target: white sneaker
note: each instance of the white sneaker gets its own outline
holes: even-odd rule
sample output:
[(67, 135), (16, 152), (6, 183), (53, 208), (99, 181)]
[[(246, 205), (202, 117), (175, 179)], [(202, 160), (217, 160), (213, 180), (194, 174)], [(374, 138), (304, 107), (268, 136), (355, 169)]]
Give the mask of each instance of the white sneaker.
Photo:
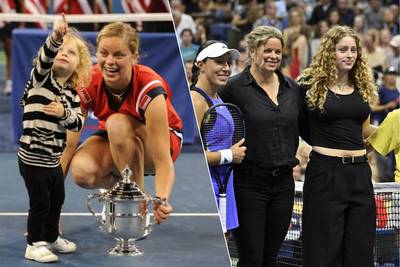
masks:
[(63, 253), (71, 253), (75, 251), (76, 249), (76, 244), (63, 238), (59, 237), (58, 237), (56, 241), (48, 244), (50, 249), (54, 252)]
[(39, 241), (41, 242), (34, 242), (32, 246), (28, 244), (26, 249), (25, 256), (26, 259), (34, 260), (35, 261), (44, 263), (49, 262), (53, 262), (58, 261), (58, 259), (57, 255), (53, 254), (48, 248), (48, 243), (44, 241)]

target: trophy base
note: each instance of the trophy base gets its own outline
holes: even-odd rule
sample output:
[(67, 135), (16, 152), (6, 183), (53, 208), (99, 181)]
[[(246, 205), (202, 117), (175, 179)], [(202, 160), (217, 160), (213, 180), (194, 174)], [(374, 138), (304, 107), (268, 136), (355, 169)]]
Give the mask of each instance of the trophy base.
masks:
[(143, 251), (134, 244), (133, 240), (129, 240), (129, 241), (117, 239), (117, 244), (115, 247), (108, 250), (108, 254), (114, 256), (138, 256), (144, 253), (143, 252)]

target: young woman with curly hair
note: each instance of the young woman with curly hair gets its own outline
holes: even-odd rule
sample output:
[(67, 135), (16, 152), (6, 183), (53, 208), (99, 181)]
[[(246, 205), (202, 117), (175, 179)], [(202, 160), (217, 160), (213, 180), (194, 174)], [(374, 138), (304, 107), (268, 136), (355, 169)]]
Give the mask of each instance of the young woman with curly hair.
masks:
[(359, 38), (353, 30), (347, 27), (335, 26), (322, 37), (320, 46), (309, 68), (305, 69), (298, 83), (307, 90), (306, 100), (309, 111), (309, 119), (310, 141), (312, 149), (305, 176), (304, 193), (303, 226), (303, 266), (373, 266), (373, 245), (375, 233), (375, 206), (370, 167), (367, 160), (365, 144), (363, 140), (369, 136), (374, 129), (370, 126), (370, 106), (375, 101), (377, 94), (377, 89), (373, 81), (372, 73), (363, 56)]

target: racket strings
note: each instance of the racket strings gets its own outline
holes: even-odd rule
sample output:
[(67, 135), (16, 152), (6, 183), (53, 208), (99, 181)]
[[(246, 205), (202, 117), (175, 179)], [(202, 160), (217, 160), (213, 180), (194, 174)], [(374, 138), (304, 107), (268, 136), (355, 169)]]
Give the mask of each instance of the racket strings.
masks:
[[(245, 137), (245, 126), (240, 109), (234, 105), (225, 103), (223, 104), (219, 104), (211, 107), (204, 115), (200, 130), (204, 148), (209, 151), (215, 151), (223, 149), (228, 149)], [(227, 190), (227, 186), (230, 179), (232, 169), (230, 164), (226, 164), (213, 167), (210, 168), (210, 172), (218, 184), (218, 188), (214, 188), (218, 191), (218, 205), (221, 223), (224, 233), (227, 231)]]
[(244, 136), (245, 132), (244, 124), (240, 110), (236, 106), (229, 104), (220, 104), (211, 107), (204, 116), (201, 127), (201, 132), (203, 144), (206, 150), (211, 151), (215, 151), (223, 149), (228, 149), (234, 144), (241, 140)]

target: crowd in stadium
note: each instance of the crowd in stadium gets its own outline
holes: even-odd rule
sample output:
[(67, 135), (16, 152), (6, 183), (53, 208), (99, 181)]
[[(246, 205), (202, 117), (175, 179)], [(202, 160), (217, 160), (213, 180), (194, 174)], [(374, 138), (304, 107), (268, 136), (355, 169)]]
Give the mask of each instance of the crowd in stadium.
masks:
[[(319, 45), (321, 36), (329, 30), (333, 25), (344, 25), (352, 27), (357, 33), (361, 40), (368, 63), (374, 73), (376, 83), (379, 88), (379, 102), (372, 109), (371, 123), (379, 125), (390, 111), (397, 109), (400, 103), (399, 55), (400, 49), (399, 4), (394, 0), (319, 0), (275, 0), (260, 1), (254, 0), (216, 0), (212, 1), (172, 0), (171, 6), (176, 32), (180, 42), (181, 51), (188, 77), (190, 82), (192, 62), (199, 46), (207, 40), (219, 40), (227, 43), (229, 47), (237, 48), (242, 55), (232, 65), (232, 76), (242, 71), (248, 63), (248, 56), (244, 37), (254, 28), (261, 25), (272, 26), (282, 31), (286, 42), (283, 63), (281, 67), (283, 73), (295, 80), (309, 64)], [(383, 157), (375, 153), (370, 153), (370, 162), (373, 172), (372, 178), (376, 182), (387, 182), (394, 181), (393, 172), (395, 168), (394, 155)], [(300, 181), (304, 179), (304, 173), (308, 158), (308, 154), (311, 149), (306, 143), (301, 143), (298, 154), (301, 163), (293, 169), (294, 178)]]

